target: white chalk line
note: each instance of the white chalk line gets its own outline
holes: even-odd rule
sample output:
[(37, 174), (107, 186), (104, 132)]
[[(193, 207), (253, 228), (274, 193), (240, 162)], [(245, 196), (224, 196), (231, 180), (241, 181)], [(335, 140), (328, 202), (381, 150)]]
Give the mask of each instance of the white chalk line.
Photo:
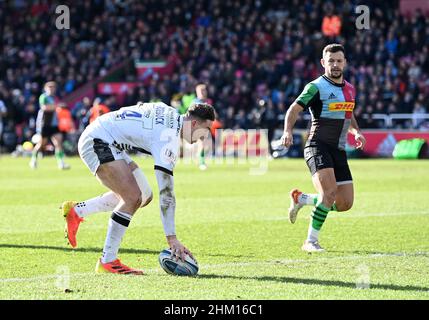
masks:
[[(429, 217), (429, 212), (385, 212), (377, 213), (359, 214), (355, 214), (347, 212), (334, 212), (329, 214), (328, 219), (336, 218), (345, 219), (354, 219), (370, 217), (382, 217), (395, 216), (418, 215), (425, 215)], [(288, 220), (287, 213), (285, 209), (285, 215), (276, 217), (259, 218), (256, 215), (248, 218), (249, 219), (240, 219), (218, 220), (211, 220), (205, 221), (204, 224), (211, 223), (209, 224), (220, 223), (234, 222), (247, 221), (245, 222), (254, 221), (277, 221)], [(57, 232), (60, 229), (39, 229), (38, 231), (30, 230), (13, 230), (9, 227), (8, 229), (0, 229), (0, 233), (7, 234), (35, 233)], [(105, 230), (107, 226), (103, 225), (94, 225), (88, 224), (83, 227), (86, 229), (95, 230), (100, 229)], [(310, 220), (310, 213), (305, 212), (303, 218), (301, 214), (297, 219)], [(147, 225), (143, 224), (137, 227), (152, 227), (157, 226), (152, 223)], [(203, 223), (196, 221), (189, 224), (199, 224)]]
[[(381, 253), (366, 255), (358, 255), (326, 257), (318, 257), (307, 259), (277, 259), (266, 261), (240, 262), (232, 262), (216, 264), (204, 264), (200, 265), (200, 269), (206, 270), (211, 269), (215, 269), (229, 267), (246, 267), (268, 265), (273, 265), (277, 266), (293, 264), (311, 263), (329, 261), (341, 261), (365, 259), (372, 259), (388, 257), (429, 257), (429, 252), (424, 252), (408, 253), (399, 252), (395, 253)], [(66, 276), (70, 277), (82, 277), (89, 276), (93, 277), (100, 276), (92, 272), (86, 272), (84, 273), (72, 273), (65, 275), (64, 273), (22, 278), (10, 278), (0, 279), (0, 283), (23, 282), (43, 281), (44, 280), (55, 279)], [(152, 274), (165, 273), (159, 268), (143, 269), (146, 275)]]
[[(387, 212), (377, 213), (359, 214), (355, 214), (347, 212), (330, 212), (328, 215), (328, 219), (335, 219), (339, 218), (344, 219), (348, 219), (355, 218), (353, 219), (372, 217), (382, 217), (395, 216), (418, 215), (425, 215), (429, 217), (429, 212)], [(289, 220), (287, 213), (285, 216), (277, 217), (273, 217), (262, 219), (260, 220), (267, 221), (274, 221)], [(300, 216), (298, 219), (302, 219), (309, 220), (311, 215), (308, 213), (304, 213), (305, 217)]]

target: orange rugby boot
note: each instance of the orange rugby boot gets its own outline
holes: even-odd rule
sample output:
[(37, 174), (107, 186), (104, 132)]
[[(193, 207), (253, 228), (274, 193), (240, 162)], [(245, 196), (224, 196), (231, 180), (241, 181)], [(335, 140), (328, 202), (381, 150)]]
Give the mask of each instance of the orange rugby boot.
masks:
[(117, 259), (111, 262), (106, 263), (102, 263), (100, 258), (97, 262), (95, 270), (96, 273), (109, 273), (138, 275), (142, 275), (144, 274), (142, 270), (133, 269), (121, 263), (119, 259)]
[(292, 224), (295, 223), (297, 217), (298, 211), (304, 206), (298, 202), (298, 196), (302, 194), (302, 192), (297, 189), (294, 189), (290, 191), (290, 199), (289, 216), (289, 220)]
[(71, 248), (75, 248), (77, 247), (77, 243), (76, 236), (80, 223), (84, 221), (84, 219), (78, 216), (73, 207), (77, 204), (76, 203), (72, 201), (66, 201), (62, 204), (61, 208), (63, 215), (64, 216), (66, 221), (65, 230), (65, 236), (68, 240), (69, 244), (73, 247)]

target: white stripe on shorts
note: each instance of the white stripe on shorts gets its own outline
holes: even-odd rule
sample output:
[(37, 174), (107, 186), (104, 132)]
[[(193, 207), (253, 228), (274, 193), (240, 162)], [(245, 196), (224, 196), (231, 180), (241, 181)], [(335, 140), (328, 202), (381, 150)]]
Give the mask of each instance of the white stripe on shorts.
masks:
[(353, 183), (353, 181), (351, 180), (346, 180), (348, 181), (344, 181), (336, 182), (336, 185), (343, 185)]

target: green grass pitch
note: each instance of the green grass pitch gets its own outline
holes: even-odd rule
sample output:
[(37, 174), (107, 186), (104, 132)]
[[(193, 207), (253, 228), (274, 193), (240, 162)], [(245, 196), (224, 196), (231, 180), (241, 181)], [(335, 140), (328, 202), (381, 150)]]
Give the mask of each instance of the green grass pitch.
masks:
[(429, 161), (351, 160), (350, 164), (355, 184), (355, 205), (349, 212), (329, 214), (321, 233), (320, 243), (327, 249), (327, 253), (309, 255), (299, 250), (306, 236), (311, 207), (304, 207), (294, 225), (287, 221), (288, 193), (293, 186), (314, 193), (309, 173), (302, 159), (269, 161), (267, 173), (250, 171), (258, 164), (212, 164), (204, 173), (194, 165), (179, 163), (175, 172), (177, 205), (176, 220), (178, 237), (194, 254), (200, 265), (199, 275), (193, 278), (172, 276), (165, 273), (158, 264), (158, 254), (166, 245), (159, 216), (157, 188), (152, 159), (135, 157), (136, 161), (146, 173), (154, 191), (154, 200), (147, 208), (140, 209), (132, 221), (123, 241), (119, 256), (128, 265), (146, 270), (145, 276), (94, 275), (94, 267), (101, 254), (110, 213), (101, 213), (88, 217), (78, 233), (79, 248), (73, 251), (67, 246), (63, 233), (64, 221), (58, 209), (63, 200), (83, 200), (99, 194), (105, 190), (78, 158), (68, 159), (73, 169), (64, 172), (57, 170), (54, 158), (48, 157), (40, 161), (38, 171), (29, 170), (27, 157), (15, 159), (5, 156), (0, 159), (0, 299), (429, 299)]

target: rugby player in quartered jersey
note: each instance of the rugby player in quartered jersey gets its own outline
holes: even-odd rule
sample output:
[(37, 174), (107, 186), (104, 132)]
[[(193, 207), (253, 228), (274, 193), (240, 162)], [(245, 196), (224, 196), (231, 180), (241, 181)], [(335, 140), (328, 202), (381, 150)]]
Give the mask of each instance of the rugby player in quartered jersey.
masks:
[(97, 261), (96, 272), (104, 272), (141, 275), (143, 271), (130, 268), (122, 263), (117, 257), (120, 243), (132, 217), (139, 207), (145, 207), (152, 199), (152, 191), (144, 174), (126, 152), (134, 150), (153, 156), (154, 167), (159, 190), (160, 215), (168, 245), (176, 257), (184, 260), (187, 253), (192, 257), (191, 252), (176, 238), (175, 219), (175, 209), (176, 205), (174, 187), (173, 170), (179, 155), (180, 138), (190, 143), (194, 143), (203, 137), (207, 137), (214, 117), (214, 108), (207, 104), (195, 104), (190, 107), (185, 115), (181, 115), (173, 108), (163, 103), (157, 103), (140, 103), (105, 114), (99, 117), (86, 128), (80, 137), (78, 147), (79, 155), (90, 170), (110, 191), (102, 195), (82, 202), (67, 201), (62, 204), (62, 212), (66, 219), (67, 238), (72, 247), (77, 247), (76, 236), (80, 223), (88, 215), (105, 211), (112, 211), (102, 257)]
[(313, 141), (320, 141), (340, 150), (344, 150), (348, 131), (350, 126), (355, 102), (355, 88), (345, 80), (342, 84), (337, 84), (324, 75), (323, 75), (306, 85), (303, 91), (296, 100), (297, 104), (310, 111), (312, 118), (311, 127), (307, 143), (308, 146)]
[(284, 145), (289, 148), (293, 143), (293, 137), (292, 130), (299, 113), (307, 108), (311, 114), (311, 129), (304, 148), (304, 157), (311, 173), (314, 186), (319, 194), (308, 194), (295, 189), (290, 190), (291, 204), (289, 208), (289, 219), (291, 223), (295, 222), (299, 210), (305, 205), (313, 206), (311, 223), (309, 227), (307, 239), (302, 246), (303, 250), (309, 252), (324, 252), (318, 241), (319, 233), (329, 211), (348, 211), (352, 206), (354, 197), (352, 176), (348, 164), (345, 149), (346, 140), (348, 132), (354, 135), (357, 143), (357, 148), (362, 149), (366, 142), (353, 115), (353, 110), (355, 106), (355, 90), (353, 86), (343, 79), (343, 73), (346, 63), (345, 55), (343, 46), (339, 44), (331, 44), (324, 48), (321, 63), (325, 70), (325, 74), (307, 84), (304, 89), (287, 111), (285, 119), (285, 127), (282, 139)]
[(61, 104), (55, 94), (56, 92), (56, 83), (53, 81), (49, 81), (44, 86), (44, 91), (39, 98), (39, 109), (36, 124), (36, 132), (40, 135), (40, 139), (33, 148), (32, 155), (29, 165), (31, 169), (37, 169), (38, 163), (38, 154), (47, 144), (50, 138), (54, 146), (55, 150), (55, 155), (59, 169), (64, 170), (68, 169), (71, 167), (63, 161), (65, 156), (62, 145), (63, 143), (63, 138), (58, 126), (58, 118), (56, 110)]

